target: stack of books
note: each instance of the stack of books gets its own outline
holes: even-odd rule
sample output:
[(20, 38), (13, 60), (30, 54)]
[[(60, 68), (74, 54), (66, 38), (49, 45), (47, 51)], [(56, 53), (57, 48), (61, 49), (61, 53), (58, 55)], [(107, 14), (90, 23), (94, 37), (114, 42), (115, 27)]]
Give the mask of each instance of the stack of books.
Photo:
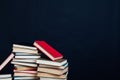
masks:
[(38, 70), (37, 76), (40, 77), (40, 80), (67, 80), (68, 70), (68, 63), (66, 59), (63, 59), (63, 57), (61, 53), (60, 53), (44, 41), (35, 41), (33, 45), (35, 46), (42, 52), (47, 56), (48, 56), (49, 59), (47, 59), (41, 58), (36, 61), (36, 62), (38, 65), (37, 72)]
[[(0, 71), (11, 61), (11, 64), (15, 65), (14, 66), (13, 72), (14, 72), (13, 76), (14, 80), (67, 80), (68, 70), (68, 63), (67, 59), (64, 59), (62, 54), (56, 50), (54, 48), (44, 41), (35, 41), (33, 44), (35, 47), (28, 46), (16, 44), (13, 44), (12, 52), (7, 58), (0, 66)], [(0, 80), (12, 80), (12, 78), (10, 74), (5, 74), (7, 75), (0, 75)], [(41, 55), (44, 54), (46, 55), (46, 58), (41, 58)], [(43, 53), (38, 53), (38, 50), (42, 52)], [(10, 60), (12, 59), (12, 61)]]
[(14, 64), (14, 80), (38, 80), (37, 73), (37, 66), (36, 61), (38, 58), (39, 60), (41, 56), (40, 55), (38, 52), (37, 48), (29, 46), (14, 44), (13, 45), (13, 51), (11, 52), (13, 52), (15, 56), (11, 62), (11, 64)]
[(37, 60), (37, 64), (39, 64), (39, 65), (37, 70), (38, 72), (37, 76), (40, 77), (40, 80), (67, 80), (68, 68), (68, 63), (66, 59), (62, 59), (54, 61), (49, 60), (45, 59), (40, 58), (42, 59)]
[(11, 74), (0, 74), (0, 80), (12, 80), (12, 78)]

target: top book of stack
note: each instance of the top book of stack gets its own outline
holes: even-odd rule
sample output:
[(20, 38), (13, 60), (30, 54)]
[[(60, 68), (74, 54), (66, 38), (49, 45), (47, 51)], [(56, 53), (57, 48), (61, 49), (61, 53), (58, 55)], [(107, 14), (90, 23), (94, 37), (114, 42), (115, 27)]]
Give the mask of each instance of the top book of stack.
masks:
[(33, 45), (39, 49), (41, 51), (52, 60), (54, 61), (55, 60), (62, 59), (63, 57), (63, 55), (56, 50), (51, 46), (44, 41), (35, 41)]
[(38, 51), (37, 48), (29, 46), (22, 45), (14, 44), (13, 45), (13, 52), (21, 52), (25, 53), (23, 52), (28, 53), (37, 53), (38, 55)]

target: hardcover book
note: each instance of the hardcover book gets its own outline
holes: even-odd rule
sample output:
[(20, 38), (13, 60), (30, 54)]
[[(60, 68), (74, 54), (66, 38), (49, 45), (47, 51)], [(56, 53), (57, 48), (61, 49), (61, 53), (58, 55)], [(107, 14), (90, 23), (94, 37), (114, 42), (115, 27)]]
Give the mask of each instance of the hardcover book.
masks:
[(12, 80), (12, 75), (10, 74), (0, 74), (0, 80)]
[(14, 73), (14, 76), (23, 76), (21, 77), (26, 76), (32, 76), (30, 77), (34, 76), (33, 77), (37, 75), (36, 73), (32, 74), (34, 73), (30, 74), (32, 73)]
[(37, 64), (31, 63), (19, 62), (12, 61), (11, 64), (19, 65), (31, 67), (37, 67)]
[(36, 63), (36, 59), (30, 59), (28, 58), (29, 59), (24, 58), (26, 59), (22, 58), (24, 59), (18, 58), (13, 58), (12, 62), (13, 61), (18, 62), (23, 62), (32, 63)]
[(68, 71), (68, 67), (62, 70), (58, 69), (45, 68), (43, 68), (39, 67), (37, 71), (48, 73), (54, 74), (57, 75), (62, 75)]
[(12, 77), (11, 74), (0, 74), (0, 78), (7, 78)]
[(46, 59), (41, 59), (43, 58), (39, 59), (36, 61), (36, 63), (41, 64), (50, 65), (57, 66), (61, 66), (67, 63), (67, 60), (65, 59), (61, 59), (54, 61), (53, 61)]
[(54, 48), (44, 41), (35, 41), (33, 45), (35, 46), (46, 55), (52, 60), (56, 60), (64, 58), (63, 57), (63, 55), (61, 53), (54, 49)]
[(28, 49), (24, 48), (13, 48), (13, 51), (11, 52), (19, 52), (23, 53), (21, 52), (26, 53), (30, 53), (37, 54), (38, 53), (37, 49), (35, 50)]
[(33, 67), (24, 66), (18, 65), (13, 65), (15, 66), (15, 70), (24, 71), (36, 71), (37, 69)]
[(37, 48), (30, 46), (21, 45), (17, 44), (13, 44), (13, 48), (22, 48), (27, 49), (36, 50)]
[(37, 69), (33, 67), (29, 67), (20, 65), (14, 65), (15, 69), (15, 70), (24, 71), (36, 71)]
[(39, 59), (40, 57), (41, 56), (37, 56), (33, 55), (35, 56), (15, 56), (15, 58), (19, 58), (22, 59), (20, 58), (24, 59), (22, 58), (29, 59)]
[(40, 63), (38, 67), (50, 68), (57, 69), (65, 69), (68, 65), (68, 63), (64, 64), (66, 65), (59, 66), (47, 65), (41, 64)]
[(62, 79), (52, 78), (40, 77), (40, 80), (68, 80), (66, 79)]
[(14, 73), (34, 73), (32, 74), (36, 73), (37, 75), (37, 71), (24, 71), (18, 70), (14, 70)]
[(48, 73), (40, 72), (38, 72), (37, 76), (40, 77), (47, 77), (52, 78), (65, 79), (67, 77), (68, 73), (68, 72), (62, 75), (56, 75)]
[(8, 62), (9, 62), (13, 59), (14, 55), (12, 52), (7, 58), (0, 66), (0, 71), (6, 66)]
[(38, 80), (38, 77), (34, 77), (26, 76), (25, 77), (21, 76), (19, 76), (21, 77), (17, 76), (13, 78), (15, 79), (13, 80)]

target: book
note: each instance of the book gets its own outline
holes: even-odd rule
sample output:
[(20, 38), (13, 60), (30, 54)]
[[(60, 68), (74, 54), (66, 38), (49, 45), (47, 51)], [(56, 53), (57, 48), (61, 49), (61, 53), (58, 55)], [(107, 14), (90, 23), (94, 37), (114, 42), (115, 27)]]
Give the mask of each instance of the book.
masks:
[(39, 64), (38, 68), (39, 67), (49, 68), (58, 69), (65, 69), (68, 65), (68, 63), (65, 64), (61, 66), (55, 66), (49, 65)]
[(0, 74), (0, 78), (7, 78), (12, 77), (11, 74)]
[(4, 61), (0, 66), (0, 72), (8, 63), (9, 62), (10, 62), (14, 56), (14, 54), (12, 52)]
[(18, 72), (20, 73), (14, 73), (14, 76), (23, 76), (23, 77), (27, 76), (31, 76), (32, 77), (37, 76), (36, 72), (35, 74), (27, 73), (22, 73)]
[(0, 74), (0, 80), (12, 80), (12, 75), (10, 74)]
[(22, 58), (24, 59), (20, 58), (13, 58), (12, 62), (13, 61), (18, 62), (25, 62), (32, 63), (36, 63), (36, 59), (31, 59), (27, 58), (29, 59), (26, 59)]
[(35, 47), (22, 45), (17, 44), (13, 44), (13, 48), (22, 48), (27, 49), (36, 50), (38, 48)]
[(31, 55), (32, 56), (37, 55), (41, 55), (41, 53), (31, 53), (19, 52), (17, 52), (13, 53), (17, 56), (27, 56)]
[(40, 56), (41, 58), (40, 53), (39, 54), (37, 48), (33, 47), (31, 48), (30, 46), (20, 45), (13, 45), (13, 51), (15, 55), (15, 56), (12, 61), (11, 64), (14, 64), (14, 69), (13, 70), (14, 74), (13, 77), (14, 75), (14, 80), (38, 80), (39, 78), (37, 76), (37, 65), (36, 60), (40, 58)]
[(64, 79), (52, 78), (44, 77), (40, 77), (40, 79), (38, 80), (66, 80), (68, 79)]
[(36, 63), (41, 64), (50, 65), (57, 66), (61, 66), (67, 63), (67, 60), (65, 59), (61, 59), (54, 61), (53, 61), (46, 59), (40, 59), (36, 60)]
[(38, 50), (34, 50), (22, 48), (13, 48), (12, 52), (20, 52), (23, 53), (21, 52), (26, 53), (38, 54)]
[(1, 78), (0, 80), (12, 80), (12, 78)]
[(28, 66), (33, 67), (37, 67), (37, 64), (32, 63), (28, 63), (18, 62), (12, 61), (11, 64), (20, 65), (26, 66), (30, 67)]
[(15, 70), (24, 71), (36, 71), (37, 70), (36, 67), (31, 67), (18, 65), (14, 65), (15, 69)]
[(68, 72), (62, 75), (56, 75), (48, 73), (40, 72), (38, 72), (37, 75), (39, 77), (47, 77), (52, 78), (65, 79), (67, 77), (68, 73)]
[(35, 46), (47, 56), (52, 60), (54, 61), (55, 60), (62, 59), (63, 57), (63, 55), (51, 46), (47, 43), (44, 41), (36, 41), (32, 44)]
[(28, 59), (26, 58), (30, 59), (29, 58), (33, 59), (31, 58), (35, 59), (39, 59), (40, 57), (41, 56), (37, 56), (33, 55), (35, 56), (15, 56), (15, 58), (20, 58), (25, 59), (23, 58)]
[(62, 75), (68, 71), (68, 67), (62, 70), (56, 69), (46, 68), (42, 68), (40, 67), (36, 70), (42, 72), (49, 73), (57, 75)]
[(37, 71), (26, 71), (28, 70), (24, 71), (18, 70), (14, 70), (15, 73), (37, 73)]
[(14, 80), (38, 80), (38, 77), (29, 77), (31, 76), (26, 77), (20, 76), (21, 77), (16, 76), (15, 75)]

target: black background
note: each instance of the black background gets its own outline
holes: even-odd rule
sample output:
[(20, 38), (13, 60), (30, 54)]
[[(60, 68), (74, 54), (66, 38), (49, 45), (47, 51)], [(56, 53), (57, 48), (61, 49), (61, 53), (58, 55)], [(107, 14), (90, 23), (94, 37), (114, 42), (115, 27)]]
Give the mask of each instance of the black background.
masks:
[[(115, 79), (119, 78), (120, 62), (119, 58), (119, 54), (120, 50), (119, 49), (120, 45), (119, 41), (120, 37), (119, 35), (120, 17), (120, 9), (119, 0), (7, 0), (1, 0), (0, 5), (0, 63), (10, 54), (13, 42), (14, 43), (28, 43), (32, 44), (35, 40), (44, 40), (47, 42), (59, 51), (64, 55), (64, 58), (67, 58), (69, 63), (69, 73), (68, 80), (87, 80), (94, 79), (98, 80), (100, 79), (102, 80)], [(12, 73), (13, 67), (10, 63), (0, 72), (1, 74), (6, 73)]]

